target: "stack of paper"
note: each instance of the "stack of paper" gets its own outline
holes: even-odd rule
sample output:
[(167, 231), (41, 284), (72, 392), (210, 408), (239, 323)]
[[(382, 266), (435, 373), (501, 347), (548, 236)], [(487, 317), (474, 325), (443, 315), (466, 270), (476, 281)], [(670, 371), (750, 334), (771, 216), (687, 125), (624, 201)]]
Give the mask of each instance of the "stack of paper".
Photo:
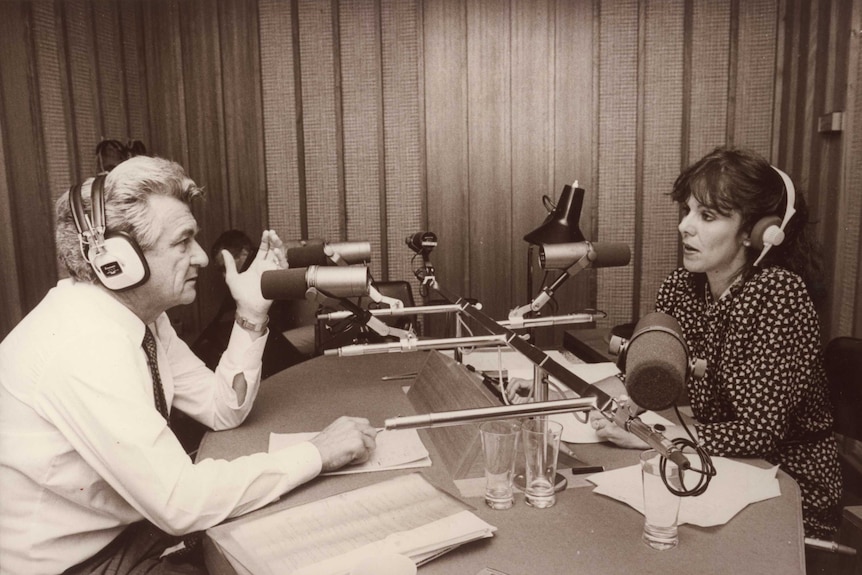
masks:
[[(326, 474), (336, 475), (398, 469), (427, 467), (432, 465), (429, 454), (415, 429), (404, 430), (381, 430), (376, 437), (376, 447), (366, 463), (351, 465)], [(269, 449), (270, 453), (310, 439), (318, 434), (314, 432), (301, 432), (284, 434), (270, 433)]]
[[(764, 469), (722, 457), (712, 457), (716, 472), (704, 494), (694, 497), (682, 497), (680, 506), (679, 524), (690, 524), (706, 527), (725, 524), (748, 504), (780, 496), (780, 488), (776, 474), (778, 467)], [(597, 486), (593, 492), (620, 500), (642, 513), (644, 509), (641, 470), (638, 465), (595, 474), (586, 478)], [(690, 485), (695, 485), (698, 479), (694, 471), (688, 471)], [(689, 455), (693, 467), (700, 466), (699, 460), (693, 455)]]
[(259, 575), (348, 575), (353, 566), (368, 557), (394, 553), (406, 555), (419, 565), (467, 542), (492, 536), (496, 529), (469, 511), (470, 507), (454, 497), (434, 487), (421, 474), (413, 473), (262, 517), (230, 523), (208, 530), (208, 534), (221, 549), (238, 572)]

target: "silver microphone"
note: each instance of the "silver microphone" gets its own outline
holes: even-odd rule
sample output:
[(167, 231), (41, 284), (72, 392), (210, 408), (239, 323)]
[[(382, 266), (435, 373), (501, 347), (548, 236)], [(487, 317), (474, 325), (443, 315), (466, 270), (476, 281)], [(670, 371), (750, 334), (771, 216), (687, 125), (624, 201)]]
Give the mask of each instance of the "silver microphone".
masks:
[(539, 254), (540, 263), (543, 269), (567, 270), (579, 262), (583, 262), (580, 266), (597, 268), (626, 266), (631, 260), (631, 252), (629, 246), (623, 243), (609, 242), (605, 243), (584, 241), (578, 242), (555, 244), (542, 244)]

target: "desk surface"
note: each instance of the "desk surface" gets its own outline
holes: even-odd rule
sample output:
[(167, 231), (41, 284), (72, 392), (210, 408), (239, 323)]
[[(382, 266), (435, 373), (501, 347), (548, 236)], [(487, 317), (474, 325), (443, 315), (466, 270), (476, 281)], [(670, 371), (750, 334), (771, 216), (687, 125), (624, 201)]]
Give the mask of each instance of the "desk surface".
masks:
[[(641, 541), (643, 516), (622, 502), (592, 493), (592, 487), (571, 488), (559, 493), (556, 506), (541, 511), (525, 505), (522, 494), (517, 494), (514, 508), (500, 512), (487, 508), (480, 497), (466, 499), (477, 515), (498, 528), (493, 538), (469, 543), (421, 567), (422, 575), (447, 574), (473, 575), (488, 566), (510, 575), (586, 573), (614, 574), (695, 572), (699, 574), (741, 573), (782, 574), (804, 573), (804, 550), (799, 489), (794, 481), (779, 471), (781, 497), (749, 505), (724, 526), (712, 528), (681, 526), (679, 547), (662, 553), (648, 548)], [(348, 357), (324, 356), (299, 364), (264, 381), (249, 420), (235, 430), (207, 433), (197, 457), (233, 459), (252, 453), (266, 451), (270, 432), (317, 431), (342, 414), (368, 417), (373, 425), (381, 426), (386, 418), (416, 413), (402, 388), (411, 380), (381, 381), (381, 376), (416, 372), (422, 367), (428, 352)], [(380, 481), (413, 469), (317, 478), (286, 495), (273, 506), (287, 508)], [(586, 462), (604, 465), (608, 469), (637, 463), (638, 452), (601, 444), (571, 446), (577, 455)], [(422, 471), (434, 484), (458, 496), (458, 492), (426, 430), (418, 430), (435, 464)], [(208, 565), (214, 574), (234, 572), (211, 544), (206, 545)]]

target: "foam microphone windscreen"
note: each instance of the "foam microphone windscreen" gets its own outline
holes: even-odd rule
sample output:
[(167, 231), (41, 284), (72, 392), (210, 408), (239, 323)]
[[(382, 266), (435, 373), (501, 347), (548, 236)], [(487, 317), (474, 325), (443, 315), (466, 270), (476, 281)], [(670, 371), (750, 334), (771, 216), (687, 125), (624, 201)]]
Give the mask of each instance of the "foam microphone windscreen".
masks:
[(264, 298), (271, 300), (305, 299), (305, 295), (308, 287), (306, 278), (307, 268), (293, 268), (281, 270), (264, 271), (261, 276), (261, 291)]
[(287, 249), (286, 258), (291, 268), (305, 268), (312, 265), (327, 265), (332, 263), (324, 251), (325, 244), (317, 244), (315, 245), (308, 245), (300, 247), (291, 248)]
[(591, 266), (595, 268), (608, 267), (616, 267), (628, 265), (631, 259), (631, 251), (628, 245), (624, 243), (608, 242), (592, 242), (592, 248), (595, 255), (590, 257), (592, 261)]
[(625, 385), (629, 396), (638, 406), (650, 410), (661, 410), (673, 406), (684, 390), (688, 365), (687, 349), (682, 341), (682, 331), (678, 323), (672, 316), (659, 312), (653, 312), (643, 317), (637, 324), (626, 349), (625, 362)]

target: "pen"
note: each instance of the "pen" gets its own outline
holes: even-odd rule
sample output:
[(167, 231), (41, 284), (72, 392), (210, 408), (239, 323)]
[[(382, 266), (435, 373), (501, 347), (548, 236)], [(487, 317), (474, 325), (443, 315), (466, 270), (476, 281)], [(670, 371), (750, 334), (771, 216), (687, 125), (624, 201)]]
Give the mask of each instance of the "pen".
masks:
[[(573, 474), (589, 474), (604, 471), (604, 467), (599, 465), (582, 465), (578, 466), (572, 466), (571, 470)], [(571, 449), (562, 440), (560, 443), (560, 451), (577, 462), (582, 462)]]
[(415, 378), (417, 375), (416, 371), (411, 373), (407, 373), (396, 375), (383, 376), (381, 379), (382, 381), (386, 381), (401, 380)]

